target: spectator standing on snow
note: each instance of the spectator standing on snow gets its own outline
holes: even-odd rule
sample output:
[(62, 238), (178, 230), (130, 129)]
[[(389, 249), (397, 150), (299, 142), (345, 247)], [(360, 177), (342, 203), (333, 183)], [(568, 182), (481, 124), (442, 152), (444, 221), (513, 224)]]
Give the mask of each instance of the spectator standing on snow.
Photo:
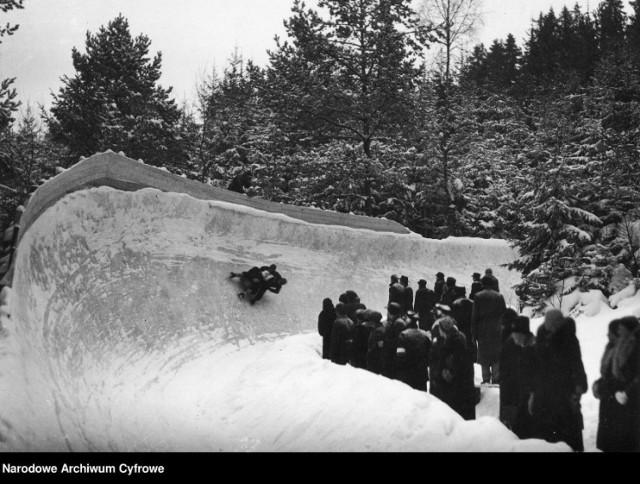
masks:
[(447, 277), (445, 286), (443, 286), (443, 290), (440, 302), (445, 305), (450, 306), (456, 298), (456, 279), (452, 277)]
[(345, 310), (348, 317), (357, 325), (356, 311), (362, 309), (366, 309), (366, 306), (360, 302), (360, 298), (356, 292), (352, 290), (348, 290), (344, 293), (345, 295)]
[(475, 297), (472, 315), (472, 336), (478, 346), (478, 362), (482, 368), (482, 383), (488, 383), (499, 384), (499, 357), (501, 346), (501, 319), (506, 307), (503, 296), (493, 289), (493, 283), (489, 277), (482, 277), (483, 291), (479, 292)]
[(413, 290), (409, 285), (409, 281), (407, 276), (401, 275), (400, 282), (403, 287), (403, 299), (402, 306), (404, 315), (410, 311), (414, 311), (413, 304), (413, 299), (414, 295)]
[(351, 359), (351, 365), (357, 368), (361, 368), (366, 369), (366, 357), (368, 349), (368, 342), (372, 328), (368, 321), (368, 319), (373, 311), (365, 309), (357, 309), (355, 313), (356, 321), (354, 332)]
[[(493, 275), (493, 272), (491, 268), (487, 268), (485, 271), (485, 277), (487, 277), (491, 279), (491, 283), (492, 287), (496, 292), (500, 292), (499, 287), (499, 282), (497, 278)], [(484, 285), (483, 283), (483, 287), (484, 289)]]
[(387, 323), (385, 327), (384, 343), (383, 348), (382, 374), (390, 378), (394, 378), (394, 369), (398, 335), (406, 328), (406, 323), (402, 317), (402, 309), (399, 303), (393, 302), (388, 305)]
[(502, 316), (501, 321), (501, 342), (504, 343), (509, 337), (513, 331), (514, 323), (519, 314), (512, 308), (506, 308)]
[(533, 437), (543, 439), (549, 442), (565, 442), (575, 451), (584, 451), (582, 434), (583, 424), (580, 401), (581, 395), (587, 390), (587, 380), (581, 356), (581, 350), (576, 334), (575, 321), (571, 318), (565, 318), (558, 309), (550, 309), (545, 314), (544, 323), (537, 329), (533, 368), (532, 391), (528, 402), (529, 412), (533, 419)]
[(477, 361), (477, 347), (472, 337), (471, 322), (474, 302), (466, 297), (466, 289), (463, 287), (456, 287), (456, 298), (451, 306), (451, 316), (455, 319), (458, 330), (464, 334), (466, 340), (467, 348), (470, 357), (474, 363)]
[(601, 377), (593, 384), (593, 394), (600, 400), (599, 419), (596, 447), (604, 452), (640, 452), (640, 324), (637, 318), (630, 316), (611, 321), (609, 328), (609, 341), (605, 349), (601, 363)]
[(354, 323), (346, 314), (346, 309), (344, 303), (338, 303), (335, 308), (336, 314), (336, 319), (333, 325), (330, 346), (330, 358), (333, 363), (345, 365), (349, 362), (351, 354), (351, 349), (353, 334)]
[(382, 314), (377, 311), (372, 311), (368, 317), (367, 323), (371, 326), (371, 331), (368, 342), (368, 347), (366, 357), (366, 369), (371, 372), (377, 374), (382, 374), (383, 352), (385, 327), (382, 321)]
[(418, 328), (418, 315), (410, 311), (408, 314), (407, 328), (399, 334), (398, 338), (395, 368), (395, 378), (418, 390), (426, 391), (428, 378), (428, 360), (431, 343), (428, 333)]
[(441, 299), (443, 291), (445, 284), (445, 277), (444, 273), (440, 272), (439, 271), (436, 275), (436, 280), (434, 284), (434, 291), (436, 298), (436, 302), (441, 302)]
[(475, 271), (472, 275), (472, 281), (471, 290), (470, 292), (469, 299), (474, 300), (476, 294), (481, 291), (483, 289), (481, 281), (481, 277), (480, 273), (476, 272)]
[(322, 354), (322, 359), (330, 359), (330, 347), (331, 335), (333, 324), (336, 318), (335, 308), (331, 299), (326, 297), (323, 301), (323, 308), (318, 317), (318, 332), (323, 339)]
[(439, 398), (446, 403), (466, 420), (475, 419), (475, 392), (473, 363), (469, 355), (465, 336), (459, 331), (455, 324), (455, 320), (449, 316), (444, 316), (435, 322), (439, 327), (441, 337), (443, 342), (439, 356), (441, 361), (437, 366), (442, 372), (442, 378)]
[(389, 294), (388, 305), (392, 303), (398, 303), (402, 309), (404, 301), (403, 296), (404, 286), (400, 283), (397, 275), (394, 274), (390, 276), (391, 281), (389, 287)]
[(500, 355), (500, 420), (521, 439), (532, 438), (533, 434), (532, 419), (528, 411), (528, 401), (531, 389), (535, 351), (535, 338), (530, 329), (530, 322), (527, 316), (517, 315), (513, 324), (513, 331), (504, 343)]
[(435, 319), (433, 312), (437, 301), (434, 292), (430, 289), (427, 288), (427, 281), (421, 278), (418, 282), (418, 289), (416, 290), (415, 297), (414, 310), (419, 316), (419, 328), (426, 331), (430, 330)]

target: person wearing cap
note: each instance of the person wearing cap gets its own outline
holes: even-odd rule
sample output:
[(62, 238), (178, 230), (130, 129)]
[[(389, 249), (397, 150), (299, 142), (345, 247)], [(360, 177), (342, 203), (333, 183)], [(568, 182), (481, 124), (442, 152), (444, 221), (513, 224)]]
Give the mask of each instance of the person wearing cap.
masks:
[(331, 361), (336, 364), (345, 365), (349, 362), (351, 354), (351, 348), (352, 344), (354, 323), (346, 314), (346, 308), (344, 303), (339, 303), (335, 306), (336, 318), (333, 325), (331, 337), (330, 356)]
[(401, 275), (400, 282), (403, 287), (402, 298), (402, 306), (404, 315), (410, 311), (414, 311), (413, 304), (413, 289), (409, 285), (409, 281), (407, 276)]
[(530, 322), (528, 317), (516, 314), (514, 319), (511, 333), (502, 346), (500, 357), (500, 410), (499, 417), (503, 424), (509, 428), (521, 439), (532, 438), (533, 434), (532, 419), (528, 412), (528, 402), (531, 385), (531, 377), (533, 373), (535, 336), (530, 330)]
[(501, 347), (501, 338), (502, 334), (501, 319), (506, 309), (506, 304), (503, 296), (493, 289), (493, 281), (486, 276), (482, 278), (483, 290), (475, 296), (472, 314), (472, 337), (478, 344), (478, 361), (482, 369), (482, 384), (499, 384), (499, 358)]
[(387, 306), (387, 322), (385, 326), (385, 330), (383, 350), (382, 371), (383, 375), (389, 378), (393, 378), (398, 335), (406, 328), (406, 323), (402, 316), (402, 308), (399, 303), (393, 302)]
[(354, 290), (348, 290), (344, 293), (345, 297), (345, 308), (347, 316), (354, 322), (355, 326), (358, 322), (356, 315), (357, 310), (366, 309), (366, 307), (360, 300), (359, 296)]
[(421, 278), (418, 282), (418, 288), (415, 294), (414, 310), (419, 316), (419, 328), (425, 331), (429, 331), (431, 328), (435, 319), (433, 313), (436, 303), (435, 294), (431, 289), (427, 288), (427, 281)]
[(434, 284), (434, 291), (436, 298), (436, 302), (440, 302), (442, 296), (443, 290), (445, 283), (445, 277), (444, 273), (440, 272), (439, 271), (436, 275), (436, 280)]
[(450, 306), (456, 298), (456, 279), (453, 277), (447, 277), (445, 285), (443, 287), (442, 296), (441, 294), (440, 302), (446, 305)]
[(428, 378), (428, 359), (431, 343), (428, 333), (418, 328), (418, 315), (410, 310), (407, 315), (407, 328), (398, 335), (395, 369), (395, 378), (417, 390), (426, 391)]
[(385, 327), (382, 321), (382, 314), (377, 311), (371, 311), (367, 318), (367, 323), (371, 326), (371, 331), (368, 342), (368, 347), (366, 357), (366, 369), (371, 372), (377, 374), (382, 374), (383, 348), (385, 331)]
[(433, 325), (438, 327), (440, 348), (436, 357), (440, 360), (432, 366), (440, 372), (438, 397), (466, 420), (475, 419), (475, 392), (473, 363), (469, 357), (465, 335), (460, 332), (455, 324), (455, 320), (450, 316), (443, 316)]
[(404, 301), (403, 296), (404, 287), (399, 281), (399, 277), (395, 274), (390, 276), (389, 293), (388, 305), (392, 303), (398, 303), (402, 309), (402, 306)]
[(481, 277), (480, 273), (476, 272), (475, 271), (472, 275), (472, 282), (471, 289), (469, 297), (469, 299), (474, 300), (475, 295), (483, 289), (481, 281)]
[(318, 332), (323, 339), (322, 354), (322, 359), (330, 359), (330, 342), (332, 329), (336, 316), (335, 308), (331, 299), (326, 297), (323, 301), (323, 308), (318, 317)]
[(533, 366), (531, 393), (529, 397), (528, 409), (533, 421), (533, 437), (545, 440), (552, 443), (565, 442), (575, 451), (584, 451), (582, 431), (584, 426), (580, 402), (581, 395), (585, 393), (587, 388), (587, 379), (582, 360), (580, 345), (576, 335), (575, 321), (571, 318), (565, 317), (558, 309), (550, 309), (545, 312), (544, 322), (537, 329)]
[[(487, 268), (485, 271), (485, 277), (488, 277), (491, 281), (492, 288), (497, 292), (501, 292), (499, 290), (499, 282), (497, 278), (493, 275), (493, 272), (491, 268)], [(483, 286), (484, 288), (484, 283)]]
[(354, 329), (353, 342), (351, 356), (351, 365), (357, 368), (366, 368), (366, 357), (368, 349), (368, 342), (372, 328), (367, 322), (373, 310), (365, 309), (356, 309), (355, 314), (356, 320)]
[(605, 452), (640, 452), (640, 322), (632, 315), (611, 321), (609, 328), (609, 341), (601, 362), (601, 376), (593, 385), (594, 396), (600, 400), (599, 419), (596, 442), (597, 448)]

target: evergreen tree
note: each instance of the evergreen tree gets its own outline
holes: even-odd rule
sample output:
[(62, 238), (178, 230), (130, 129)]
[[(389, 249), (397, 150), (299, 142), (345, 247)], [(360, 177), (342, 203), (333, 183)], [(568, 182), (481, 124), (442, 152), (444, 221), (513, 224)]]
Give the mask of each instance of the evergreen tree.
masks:
[(73, 160), (109, 149), (117, 152), (122, 151), (131, 158), (140, 158), (153, 165), (178, 164), (182, 156), (176, 129), (181, 115), (174, 101), (169, 98), (171, 88), (165, 89), (157, 85), (161, 72), (161, 53), (156, 54), (152, 60), (148, 58), (150, 39), (143, 35), (132, 38), (128, 22), (121, 14), (98, 31), (96, 35), (86, 32), (86, 54), (74, 48), (72, 52), (73, 64), (77, 74), (71, 78), (65, 76), (59, 94), (55, 95), (49, 125), (53, 138), (68, 147)]
[(335, 0), (318, 0), (318, 7), (324, 10), (322, 14), (310, 9), (306, 11), (304, 3), (296, 0), (292, 9), (293, 15), (284, 25), (291, 40), (282, 43), (277, 39), (277, 50), (270, 53), (270, 65), (267, 71), (266, 95), (275, 111), (287, 121), (291, 132), (299, 131), (298, 142), (308, 136), (320, 143), (333, 139), (347, 139), (361, 143), (367, 156), (371, 156), (371, 145), (374, 138), (401, 132), (411, 117), (411, 94), (420, 75), (420, 68), (416, 65), (427, 42), (433, 39), (427, 28), (421, 25), (407, 0), (361, 0), (350, 2)]
[[(14, 120), (11, 114), (18, 109), (20, 103), (15, 100), (17, 94), (16, 90), (11, 87), (16, 78), (8, 78), (0, 81), (0, 132), (9, 127)], [(11, 10), (23, 8), (23, 0), (0, 0), (0, 11), (5, 13)], [(19, 26), (7, 24), (5, 27), (0, 27), (0, 43), (3, 36), (8, 36), (13, 35)]]

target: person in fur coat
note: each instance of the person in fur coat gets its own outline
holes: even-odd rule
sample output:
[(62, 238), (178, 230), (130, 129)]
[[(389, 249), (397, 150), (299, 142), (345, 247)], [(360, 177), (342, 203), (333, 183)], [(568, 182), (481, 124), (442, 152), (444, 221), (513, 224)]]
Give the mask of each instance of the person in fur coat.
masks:
[(611, 321), (609, 327), (608, 340), (601, 362), (601, 376), (593, 385), (594, 396), (600, 400), (599, 420), (596, 444), (597, 448), (606, 452), (640, 452), (640, 324), (637, 318), (630, 316)]
[(584, 451), (582, 432), (584, 426), (580, 402), (581, 395), (587, 391), (587, 379), (582, 360), (580, 345), (576, 335), (575, 321), (571, 318), (565, 317), (558, 309), (549, 309), (545, 314), (544, 322), (537, 330), (533, 369), (532, 391), (528, 404), (529, 412), (533, 418), (533, 437), (552, 442), (565, 442), (575, 451)]

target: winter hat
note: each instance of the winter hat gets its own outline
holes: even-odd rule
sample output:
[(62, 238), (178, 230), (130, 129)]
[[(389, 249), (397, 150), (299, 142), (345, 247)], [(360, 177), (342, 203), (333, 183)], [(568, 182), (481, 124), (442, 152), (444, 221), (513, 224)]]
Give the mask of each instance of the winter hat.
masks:
[(518, 315), (513, 323), (513, 333), (523, 333), (525, 334), (530, 332), (530, 321), (528, 317), (523, 315)]
[(550, 309), (546, 311), (543, 326), (549, 331), (553, 333), (560, 329), (564, 325), (565, 319), (561, 311), (557, 309)]
[(486, 288), (492, 288), (493, 286), (493, 279), (490, 277), (486, 275), (485, 276), (481, 278), (481, 284)]
[(402, 282), (404, 282), (408, 283), (408, 277), (404, 275), (403, 274), (400, 278), (401, 283)]
[(485, 275), (492, 275), (492, 270), (491, 268), (487, 268), (485, 271)]
[(356, 292), (352, 290), (347, 290), (345, 293), (347, 300), (347, 302), (353, 302), (358, 296)]
[(448, 316), (444, 316), (438, 320), (439, 327), (442, 332), (446, 334), (451, 334), (454, 330), (456, 328), (455, 321), (452, 317)]
[(394, 282), (398, 282), (399, 278), (398, 279), (398, 275), (394, 274), (392, 275), (391, 276), (391, 281)]
[(447, 277), (446, 281), (446, 285), (452, 287), (454, 287), (456, 284), (456, 279), (452, 277)]
[(420, 279), (418, 282), (418, 286), (421, 287), (426, 287), (427, 283), (427, 281), (423, 279)]
[(372, 310), (368, 320), (375, 323), (379, 323), (382, 319), (383, 316), (382, 315), (380, 312)]
[(440, 279), (444, 279), (445, 276), (444, 273), (440, 272), (439, 271), (436, 275), (436, 277)]
[(329, 298), (325, 298), (323, 301), (323, 310), (330, 310), (334, 309), (334, 306), (332, 300)]
[(401, 305), (395, 302), (391, 302), (387, 307), (389, 313), (393, 315), (396, 315), (401, 313)]
[(476, 272), (475, 271), (472, 275), (472, 279), (475, 281), (479, 281), (481, 278), (481, 277), (480, 273)]

